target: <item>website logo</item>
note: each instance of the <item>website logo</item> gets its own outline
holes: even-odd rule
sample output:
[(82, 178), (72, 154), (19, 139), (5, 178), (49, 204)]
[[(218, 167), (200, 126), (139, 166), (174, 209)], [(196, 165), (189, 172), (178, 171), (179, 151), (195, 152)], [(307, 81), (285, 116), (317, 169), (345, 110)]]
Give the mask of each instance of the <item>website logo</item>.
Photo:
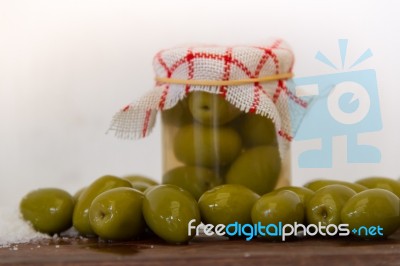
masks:
[(188, 235), (191, 236), (194, 234), (198, 236), (203, 233), (207, 236), (211, 236), (244, 237), (248, 241), (258, 237), (272, 237), (276, 239), (280, 239), (284, 242), (288, 237), (295, 236), (300, 236), (304, 237), (309, 236), (316, 236), (316, 235), (329, 237), (340, 236), (348, 236), (352, 233), (358, 236), (383, 236), (383, 228), (378, 225), (376, 226), (361, 226), (358, 228), (354, 228), (350, 231), (348, 224), (330, 224), (325, 226), (320, 223), (316, 224), (310, 224), (306, 225), (296, 222), (293, 224), (283, 224), (281, 221), (276, 224), (270, 224), (264, 225), (260, 222), (253, 224), (242, 224), (235, 222), (227, 225), (221, 224), (216, 225), (210, 224), (202, 224), (195, 226), (196, 220), (192, 219), (188, 224)]
[(302, 153), (297, 160), (300, 168), (332, 168), (332, 139), (336, 136), (347, 136), (347, 163), (378, 163), (382, 160), (379, 148), (366, 144), (361, 145), (358, 141), (358, 135), (361, 133), (374, 132), (382, 129), (382, 122), (380, 110), (376, 72), (372, 69), (358, 70), (352, 70), (373, 55), (369, 48), (357, 58), (354, 62), (347, 66), (346, 59), (348, 40), (342, 38), (339, 42), (339, 49), (342, 64), (340, 68), (334, 64), (319, 50), (314, 58), (333, 69), (335, 73), (314, 76), (294, 78), (292, 82), (288, 82), (288, 89), (304, 100), (310, 103), (306, 116), (299, 118), (295, 110), (291, 110), (291, 118), (294, 124), (300, 124), (294, 140), (300, 141), (316, 139), (320, 140), (320, 149), (309, 150)]

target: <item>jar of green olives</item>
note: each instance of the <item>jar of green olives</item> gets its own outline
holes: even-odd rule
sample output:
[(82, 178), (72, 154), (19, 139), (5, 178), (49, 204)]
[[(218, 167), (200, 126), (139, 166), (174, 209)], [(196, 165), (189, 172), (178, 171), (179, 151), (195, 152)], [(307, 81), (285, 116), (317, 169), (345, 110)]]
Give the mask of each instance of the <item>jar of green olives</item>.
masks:
[(111, 129), (121, 136), (145, 137), (154, 125), (157, 111), (161, 111), (162, 125), (163, 183), (175, 184), (191, 192), (194, 197), (198, 198), (207, 190), (217, 185), (226, 183), (241, 184), (260, 194), (264, 194), (279, 186), (290, 185), (289, 149), (293, 129), (289, 105), (294, 104), (300, 108), (304, 108), (294, 94), (287, 89), (286, 80), (292, 77), (293, 54), (284, 41), (278, 39), (265, 46), (219, 46), (207, 45), (178, 47), (160, 51), (154, 58), (153, 64), (156, 75), (156, 85), (154, 89), (135, 102), (122, 109), (114, 118)]

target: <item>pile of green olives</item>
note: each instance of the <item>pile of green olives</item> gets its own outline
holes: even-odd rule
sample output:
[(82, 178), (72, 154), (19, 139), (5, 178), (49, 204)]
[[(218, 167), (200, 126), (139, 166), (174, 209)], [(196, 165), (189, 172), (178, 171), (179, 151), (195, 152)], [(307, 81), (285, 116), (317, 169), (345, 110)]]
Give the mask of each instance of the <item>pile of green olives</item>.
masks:
[(220, 95), (201, 91), (194, 91), (172, 108), (162, 112), (162, 117), (164, 144), (164, 166), (165, 172), (162, 179), (163, 183), (177, 185), (189, 191), (198, 199), (205, 191), (222, 184), (240, 184), (260, 194), (264, 194), (271, 191), (280, 183), (285, 183), (280, 179), (281, 161), (278, 148), (275, 126), (271, 118), (251, 113), (245, 113), (228, 102)]
[[(280, 180), (281, 164), (274, 123), (267, 117), (242, 111), (230, 104), (219, 95), (200, 91), (190, 93), (175, 106), (162, 112), (164, 156), (164, 172), (161, 184), (147, 177), (135, 175), (123, 177), (108, 175), (102, 176), (72, 195), (58, 188), (45, 188), (30, 192), (21, 200), (20, 209), (23, 218), (38, 231), (49, 234), (58, 234), (73, 227), (80, 235), (114, 241), (141, 239), (155, 235), (169, 243), (178, 244), (188, 243), (194, 238), (201, 223), (212, 226), (217, 232), (223, 226), (234, 224), (253, 225), (289, 224), (318, 225), (324, 228), (319, 234), (324, 235), (331, 233), (328, 229), (345, 223), (354, 236), (368, 239), (387, 238), (400, 227), (400, 182), (385, 177), (373, 177), (361, 179), (354, 183), (323, 179), (310, 182), (301, 187), (287, 186), (276, 189), (277, 183), (285, 183)], [(257, 233), (259, 238), (276, 241), (276, 237)]]
[[(142, 176), (127, 176), (122, 178), (110, 175), (99, 177), (74, 195), (57, 188), (42, 188), (29, 193), (20, 201), (20, 210), (22, 217), (38, 231), (52, 235), (61, 233), (73, 227), (81, 235), (87, 237), (97, 237), (104, 240), (121, 241), (141, 239), (155, 235), (171, 244), (182, 244), (190, 242), (195, 236), (198, 226), (202, 223), (216, 227), (235, 223), (244, 224), (288, 224), (319, 225), (327, 229), (318, 233), (325, 235), (333, 225), (347, 224), (350, 232), (357, 238), (370, 239), (386, 238), (395, 232), (400, 226), (400, 182), (389, 178), (379, 177), (364, 178), (354, 183), (335, 180), (322, 179), (309, 182), (302, 187), (291, 186), (283, 187), (261, 195), (253, 190), (240, 184), (219, 184), (201, 194), (194, 195), (182, 187), (169, 184), (160, 184), (149, 178)], [(276, 237), (258, 235), (260, 239), (277, 241)], [(192, 175), (197, 175), (194, 169)], [(189, 180), (183, 180), (183, 185)]]

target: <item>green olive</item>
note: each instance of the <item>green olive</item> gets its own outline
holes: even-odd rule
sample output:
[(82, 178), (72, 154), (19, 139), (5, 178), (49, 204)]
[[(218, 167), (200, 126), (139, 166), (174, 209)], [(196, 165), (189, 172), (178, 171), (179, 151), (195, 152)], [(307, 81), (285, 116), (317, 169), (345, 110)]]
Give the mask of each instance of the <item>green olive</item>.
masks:
[(95, 233), (101, 238), (107, 240), (127, 240), (140, 235), (144, 233), (145, 228), (145, 224), (142, 213), (143, 193), (135, 189), (126, 187), (119, 187), (103, 192), (94, 199), (89, 209), (89, 218), (91, 226)]
[(73, 198), (75, 203), (76, 203), (83, 192), (86, 188), (87, 187), (82, 187), (84, 188), (81, 188), (74, 193), (76, 194), (73, 194)]
[(185, 98), (181, 100), (172, 108), (168, 109), (166, 109), (161, 112), (162, 122), (168, 125), (179, 126), (180, 126), (191, 123), (193, 120), (193, 118), (189, 111), (188, 102), (187, 98)]
[(348, 200), (341, 211), (341, 217), (342, 223), (349, 224), (349, 230), (355, 235), (362, 238), (372, 239), (375, 238), (383, 238), (387, 237), (396, 231), (400, 225), (400, 200), (395, 194), (387, 190), (377, 188), (373, 188), (359, 193)]
[(274, 144), (276, 145), (277, 141), (276, 137), (275, 126), (273, 122), (270, 118), (264, 116), (252, 114), (245, 114), (238, 119), (237, 124), (238, 129), (243, 141), (243, 145), (248, 148), (259, 146), (269, 145)]
[(151, 187), (145, 191), (145, 197), (143, 203), (143, 214), (148, 227), (157, 235), (168, 242), (177, 244), (186, 243), (192, 239), (195, 235), (195, 231), (188, 232), (188, 227), (190, 221), (195, 220), (191, 225), (197, 226), (201, 220), (198, 206), (196, 201), (190, 193), (174, 185), (160, 185)]
[(76, 230), (81, 234), (88, 236), (95, 234), (90, 224), (89, 215), (89, 209), (91, 205), (93, 200), (99, 195), (104, 192), (111, 189), (119, 187), (132, 187), (130, 182), (124, 179), (117, 177), (109, 175), (105, 175), (97, 179), (88, 186), (82, 193), (76, 203), (73, 213), (73, 224)]
[(124, 177), (124, 179), (128, 180), (131, 183), (132, 187), (133, 188), (143, 192), (148, 188), (155, 185), (159, 185), (159, 183), (148, 177), (140, 175), (129, 175)]
[(208, 190), (217, 185), (218, 181), (216, 176), (213, 171), (207, 168), (191, 166), (182, 166), (173, 169), (165, 173), (163, 177), (163, 183), (175, 185), (182, 188), (186, 190), (192, 194), (197, 201), (203, 193)]
[(230, 165), (227, 165), (223, 167), (208, 168), (215, 174), (217, 182), (216, 182), (215, 186), (224, 184), (226, 183), (225, 180), (226, 175), (230, 167)]
[(348, 187), (352, 189), (357, 193), (363, 191), (367, 189), (365, 186), (355, 183), (348, 182), (339, 180), (327, 179), (317, 179), (319, 180), (314, 180), (309, 182), (304, 185), (304, 187), (308, 188), (314, 191), (316, 191), (323, 187), (330, 185), (338, 184), (339, 185), (343, 185)]
[(176, 158), (188, 165), (195, 165), (213, 168), (228, 165), (238, 156), (241, 151), (241, 140), (239, 135), (236, 131), (229, 127), (220, 127), (216, 128), (206, 127), (195, 124), (182, 127), (177, 133), (174, 139), (173, 148)]
[(323, 226), (327, 226), (331, 224), (339, 225), (341, 221), (341, 211), (344, 205), (352, 196), (356, 195), (356, 192), (348, 187), (343, 185), (334, 184), (323, 187), (315, 192), (315, 193), (310, 199), (306, 207), (306, 215), (308, 223), (315, 224), (321, 223)]
[(270, 193), (266, 194), (259, 198), (252, 208), (251, 213), (252, 223), (255, 224), (261, 223), (261, 225), (265, 226), (272, 225), (267, 233), (263, 231), (260, 235), (269, 239), (273, 239), (278, 236), (277, 227), (279, 223), (286, 224), (302, 223), (304, 219), (304, 206), (300, 199), (298, 195), (292, 191), (287, 190), (283, 190), (276, 193)]
[(227, 123), (238, 117), (241, 113), (240, 109), (238, 109), (221, 97), (221, 95), (200, 91), (196, 91), (190, 93), (188, 97), (188, 103), (189, 109), (195, 120), (199, 122), (204, 125), (222, 125)]
[(63, 190), (55, 188), (41, 188), (33, 191), (27, 194), (20, 202), (20, 211), (23, 217), (27, 221), (29, 221), (36, 230), (44, 233), (53, 234), (59, 233), (71, 227), (72, 223), (72, 216), (74, 205), (74, 199), (69, 193)]
[(246, 151), (237, 158), (231, 166), (226, 176), (226, 183), (231, 184), (241, 184), (251, 189), (260, 195), (262, 195), (271, 191), (275, 188), (278, 180), (281, 168), (281, 162), (278, 147), (274, 146), (259, 146)]
[(216, 225), (221, 224), (227, 225), (236, 222), (243, 224), (247, 223), (251, 223), (251, 209), (253, 205), (259, 197), (259, 195), (244, 186), (235, 184), (224, 184), (216, 187), (204, 193), (199, 200), (199, 207), (202, 219), (204, 223)]
[(369, 177), (367, 178), (361, 179), (356, 182), (356, 183), (364, 186), (368, 188), (379, 188), (388, 190), (400, 197), (400, 182), (396, 180), (390, 178), (380, 177)]
[(297, 194), (299, 197), (304, 206), (307, 206), (310, 199), (315, 193), (315, 192), (309, 189), (304, 187), (290, 186), (284, 186), (286, 187), (281, 187), (271, 192), (272, 193), (277, 193), (284, 190), (288, 190), (293, 192)]

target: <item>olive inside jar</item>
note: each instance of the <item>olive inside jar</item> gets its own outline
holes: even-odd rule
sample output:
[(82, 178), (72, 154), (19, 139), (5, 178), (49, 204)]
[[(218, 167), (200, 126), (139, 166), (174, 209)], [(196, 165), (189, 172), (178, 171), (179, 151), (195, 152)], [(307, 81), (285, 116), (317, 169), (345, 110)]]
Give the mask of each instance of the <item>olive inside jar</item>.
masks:
[(111, 128), (118, 136), (139, 138), (147, 136), (153, 126), (157, 112), (161, 112), (162, 126), (162, 155), (163, 159), (162, 176), (162, 183), (177, 185), (188, 191), (197, 199), (206, 191), (220, 184), (241, 184), (262, 195), (280, 186), (287, 186), (290, 182), (289, 148), (293, 133), (293, 127), (288, 105), (295, 105), (299, 112), (305, 112), (305, 106), (301, 105), (301, 101), (288, 91), (285, 81), (292, 77), (293, 53), (283, 40), (273, 40), (268, 46), (187, 46), (163, 50), (156, 54), (153, 63), (156, 76), (156, 87), (136, 102), (122, 109), (114, 118)]
[(200, 197), (203, 192), (217, 185), (227, 183), (233, 183), (245, 185), (259, 194), (264, 194), (274, 189), (278, 183), (281, 170), (281, 163), (274, 124), (270, 118), (250, 113), (245, 113), (228, 102), (220, 95), (202, 91), (195, 91), (190, 93), (178, 105), (162, 113), (163, 158), (164, 168), (163, 182), (177, 185), (190, 191), (196, 197)]

